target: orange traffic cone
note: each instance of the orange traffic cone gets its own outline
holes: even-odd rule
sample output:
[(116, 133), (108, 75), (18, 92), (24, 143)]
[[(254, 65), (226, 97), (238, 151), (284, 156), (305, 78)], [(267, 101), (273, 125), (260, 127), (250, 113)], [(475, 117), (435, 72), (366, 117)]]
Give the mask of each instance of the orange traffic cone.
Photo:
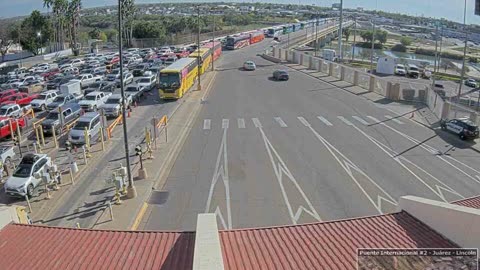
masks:
[(131, 116), (131, 109), (129, 109), (127, 115), (128, 118), (132, 117)]

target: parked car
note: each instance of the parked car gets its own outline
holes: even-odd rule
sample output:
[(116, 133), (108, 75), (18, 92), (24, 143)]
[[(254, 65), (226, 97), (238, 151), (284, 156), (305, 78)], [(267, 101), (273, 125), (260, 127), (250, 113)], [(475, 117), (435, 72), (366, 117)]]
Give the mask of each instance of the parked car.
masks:
[(143, 96), (145, 90), (144, 89), (144, 88), (137, 84), (133, 84), (128, 86), (125, 88), (125, 95), (130, 96), (131, 96), (133, 101), (137, 101), (139, 100), (141, 96)]
[(465, 82), (465, 85), (473, 88), (477, 88), (478, 86), (478, 84), (476, 80), (471, 78), (469, 80), (468, 78)]
[(86, 74), (79, 74), (77, 78), (70, 80), (73, 81), (79, 81), (82, 88), (84, 88), (91, 83), (102, 80), (102, 76), (93, 76), (95, 75), (84, 73)]
[(23, 113), (23, 111), (21, 107), (17, 104), (5, 104), (7, 105), (2, 105), (0, 108), (0, 117), (20, 117)]
[(287, 71), (285, 70), (275, 70), (273, 73), (273, 79), (276, 80), (289, 80), (289, 76)]
[[(25, 119), (23, 118), (18, 118), (18, 119), (7, 117), (0, 117), (0, 138), (4, 138), (10, 136), (11, 136), (11, 130), (16, 131), (18, 125), (20, 129), (21, 128), (25, 127)], [(12, 128), (10, 130), (10, 123), (12, 124)]]
[(38, 94), (32, 94), (24, 93), (20, 92), (9, 97), (10, 98), (2, 103), (3, 104), (16, 104), (20, 106), (21, 107), (30, 107), (30, 102), (38, 97)]
[(56, 134), (59, 135), (61, 132), (64, 126), (74, 122), (80, 116), (81, 110), (80, 105), (76, 103), (69, 103), (59, 107), (59, 110), (53, 110), (48, 113), (45, 120), (42, 123), (43, 134), (52, 134), (52, 129), (55, 129)]
[(151, 76), (147, 76), (141, 77), (136, 81), (137, 85), (141, 87), (146, 91), (151, 91), (155, 86), (157, 82), (156, 77), (157, 76), (152, 75)]
[(90, 139), (90, 143), (93, 144), (96, 137), (97, 139), (100, 134), (101, 121), (101, 117), (99, 113), (95, 112), (88, 112), (79, 118), (77, 122), (73, 128), (69, 132), (68, 141), (74, 145), (80, 145), (85, 144), (85, 129), (87, 130), (86, 132)]
[(402, 64), (397, 64), (395, 67), (394, 71), (395, 75), (403, 76), (407, 75), (406, 74), (405, 66)]
[(190, 53), (187, 49), (186, 47), (179, 47), (174, 50), (174, 52), (178, 59), (179, 58), (183, 58), (188, 57)]
[(7, 90), (0, 92), (0, 103), (4, 102), (4, 101), (8, 100), (9, 97), (13, 95), (14, 95), (19, 92), (17, 89), (11, 89)]
[[(132, 83), (134, 78), (132, 74), (127, 72), (128, 73), (124, 73), (123, 82), (124, 86), (128, 85), (128, 84)], [(120, 86), (120, 77), (116, 79), (115, 82), (119, 88)]]
[(84, 95), (86, 95), (92, 92), (96, 91), (109, 92), (113, 93), (115, 91), (116, 87), (115, 83), (107, 81), (98, 81), (88, 85), (88, 86), (84, 91)]
[(449, 131), (453, 133), (458, 135), (460, 139), (464, 140), (469, 139), (474, 139), (479, 137), (479, 127), (469, 119), (467, 118), (456, 118), (458, 119), (446, 120), (442, 120), (441, 123), (441, 128), (444, 130)]
[(38, 95), (38, 97), (31, 102), (32, 109), (37, 110), (46, 110), (48, 105), (53, 102), (53, 100), (58, 96), (57, 91), (52, 90), (48, 90)]
[(247, 71), (252, 71), (256, 70), (256, 64), (252, 61), (245, 61), (243, 65), (243, 69)]
[(25, 154), (20, 163), (17, 167), (15, 171), (7, 180), (4, 186), (5, 192), (7, 196), (21, 197), (28, 196), (30, 197), (33, 196), (34, 189), (42, 183), (42, 173), (46, 171), (47, 167), (51, 167), (51, 159), (45, 154), (33, 154), (29, 153)]
[(415, 65), (411, 64), (407, 64), (406, 66), (406, 70), (408, 77), (413, 78), (419, 78), (420, 73), (419, 68)]
[(3, 146), (1, 147), (0, 148), (0, 159), (2, 163), (3, 164), (7, 164), (8, 166), (12, 165), (12, 160), (15, 158), (16, 154), (14, 150), (14, 146)]
[[(105, 116), (110, 117), (117, 117), (120, 115), (121, 111), (122, 98), (121, 94), (113, 94), (108, 98), (104, 104), (99, 107), (103, 109)], [(132, 97), (126, 95), (125, 101), (127, 109), (132, 103)]]
[(170, 49), (172, 48), (167, 47), (163, 47), (158, 51), (158, 55), (162, 56), (163, 55), (167, 55), (172, 53), (174, 52)]
[(105, 103), (105, 102), (111, 94), (111, 93), (100, 92), (96, 91), (97, 92), (92, 92), (85, 96), (85, 99), (81, 100), (79, 104), (84, 111), (96, 111), (101, 105)]
[(144, 73), (148, 68), (149, 67), (148, 64), (142, 64), (135, 66), (132, 73), (134, 77), (139, 77), (144, 75)]
[(114, 81), (120, 77), (120, 69), (113, 69), (106, 77), (107, 81)]
[(85, 61), (81, 59), (77, 58), (78, 59), (72, 59), (71, 63), (73, 67), (79, 67), (83, 65), (84, 63), (85, 65)]
[(83, 97), (81, 96), (70, 94), (59, 94), (53, 101), (53, 102), (48, 105), (47, 108), (49, 111), (56, 110), (57, 108), (66, 104), (72, 103), (76, 103), (78, 101)]

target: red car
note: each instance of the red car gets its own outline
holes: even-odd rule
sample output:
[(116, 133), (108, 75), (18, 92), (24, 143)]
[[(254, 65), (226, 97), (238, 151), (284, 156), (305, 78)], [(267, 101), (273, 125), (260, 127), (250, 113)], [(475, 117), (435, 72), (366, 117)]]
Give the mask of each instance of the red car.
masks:
[(11, 135), (10, 128), (9, 120), (11, 119), (12, 127), (12, 129), (15, 133), (17, 128), (17, 123), (21, 128), (25, 127), (25, 120), (23, 117), (18, 119), (11, 118), (7, 117), (0, 117), (0, 138), (4, 138)]
[(30, 102), (38, 97), (38, 94), (32, 94), (30, 95), (26, 93), (18, 93), (13, 95), (12, 95), (6, 100), (1, 103), (4, 104), (17, 104), (21, 106), (22, 107), (30, 104)]
[(60, 69), (56, 68), (54, 69), (53, 69), (49, 71), (42, 74), (41, 75), (45, 80), (49, 80), (53, 78), (56, 74), (60, 73)]
[(177, 58), (183, 58), (188, 57), (190, 53), (187, 49), (188, 48), (179, 48), (175, 49), (174, 53), (176, 54)]
[(0, 92), (0, 103), (1, 103), (7, 100), (9, 97), (18, 93), (18, 90), (16, 89), (11, 89), (7, 90)]
[(120, 60), (121, 59), (117, 56), (116, 56), (111, 59), (113, 60), (110, 60), (110, 65), (112, 65), (118, 63)]

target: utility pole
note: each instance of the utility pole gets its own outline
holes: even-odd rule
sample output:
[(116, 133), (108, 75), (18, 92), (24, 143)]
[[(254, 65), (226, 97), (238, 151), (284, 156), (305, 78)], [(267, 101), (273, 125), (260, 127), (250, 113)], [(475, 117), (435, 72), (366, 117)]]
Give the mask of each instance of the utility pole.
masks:
[[(127, 132), (127, 128), (126, 113), (125, 106), (121, 106), (122, 110), (123, 124), (123, 130), (125, 149), (126, 166), (127, 170), (128, 185), (127, 190), (127, 195), (126, 193), (127, 198), (134, 198), (137, 196), (136, 189), (135, 189), (131, 172), (130, 161), (128, 138)], [(124, 88), (123, 60), (123, 56), (122, 52), (123, 48), (122, 35), (122, 19), (121, 0), (118, 0), (118, 19), (119, 29), (118, 33), (119, 51), (120, 76), (120, 87), (122, 99), (122, 104), (126, 104)]]
[(440, 35), (441, 40), (440, 41), (440, 45), (438, 57), (437, 66), (437, 72), (439, 72), (441, 63), (441, 58), (443, 43), (443, 39), (444, 29), (442, 26), (441, 33), (441, 37)]
[(357, 19), (355, 15), (354, 22), (354, 38), (352, 48), (352, 61), (354, 61), (355, 55), (356, 38), (357, 30)]
[(464, 9), (464, 22), (463, 22), (465, 34), (465, 42), (463, 54), (462, 69), (461, 74), (461, 78), (457, 96), (457, 102), (460, 102), (460, 98), (462, 90), (463, 82), (465, 78), (466, 66), (466, 55), (468, 43), (468, 30), (466, 24), (467, 1), (468, 0), (465, 0)]
[(374, 51), (375, 35), (375, 23), (372, 17), (372, 36), (371, 51), (370, 68), (372, 75), (373, 73), (373, 65)]
[(212, 41), (212, 60), (211, 71), (214, 71), (214, 64), (215, 56), (214, 58), (215, 50), (215, 29), (216, 31), (215, 22), (215, 14), (212, 14), (213, 20), (213, 27), (212, 36), (213, 34)]
[(339, 49), (339, 54), (340, 62), (344, 61), (343, 60), (343, 50), (342, 46), (343, 28), (343, 0), (340, 0), (340, 14), (339, 31), (339, 35), (338, 33), (339, 39), (338, 43)]
[(434, 65), (434, 69), (432, 77), (432, 89), (434, 88), (436, 79), (436, 70), (438, 55), (438, 21), (436, 24), (435, 41), (435, 56)]
[(315, 29), (315, 57), (317, 57), (318, 49), (319, 49), (318, 38), (318, 28), (319, 20), (318, 19), (319, 13), (317, 9)]
[(197, 8), (197, 22), (198, 26), (197, 41), (197, 83), (198, 81), (197, 87), (197, 91), (201, 91), (201, 68), (201, 64), (200, 45), (200, 5), (198, 5)]

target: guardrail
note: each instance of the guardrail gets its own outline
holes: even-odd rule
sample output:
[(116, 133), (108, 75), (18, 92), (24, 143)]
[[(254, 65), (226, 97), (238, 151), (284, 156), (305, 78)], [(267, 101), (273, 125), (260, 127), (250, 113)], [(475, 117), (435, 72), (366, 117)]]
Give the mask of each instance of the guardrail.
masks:
[(109, 140), (112, 136), (112, 133), (114, 129), (117, 125), (122, 123), (123, 117), (123, 115), (121, 114), (107, 127), (106, 132), (107, 130), (107, 136)]

